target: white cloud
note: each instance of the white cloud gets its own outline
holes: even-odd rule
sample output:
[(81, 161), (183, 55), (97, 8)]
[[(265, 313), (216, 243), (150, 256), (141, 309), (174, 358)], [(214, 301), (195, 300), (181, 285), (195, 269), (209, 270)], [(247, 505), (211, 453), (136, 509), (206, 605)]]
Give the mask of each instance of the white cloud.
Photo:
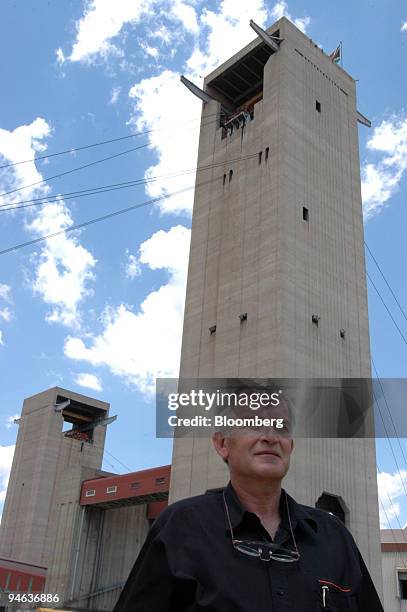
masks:
[(0, 309), (0, 319), (4, 319), (2, 320), (8, 322), (11, 320), (12, 316), (12, 314), (9, 308), (7, 307)]
[(84, 16), (76, 24), (77, 30), (76, 39), (69, 57), (69, 61), (75, 61), (91, 63), (98, 56), (105, 57), (112, 53), (121, 55), (120, 50), (110, 41), (121, 32), (124, 25), (128, 23), (136, 24), (142, 15), (149, 12), (155, 0), (87, 0)]
[(114, 87), (112, 90), (110, 99), (109, 104), (113, 105), (116, 104), (119, 98), (120, 93), (121, 89), (120, 87)]
[(311, 21), (310, 17), (306, 16), (301, 18), (296, 18), (291, 15), (288, 9), (288, 5), (285, 0), (281, 0), (275, 4), (271, 12), (271, 17), (277, 20), (284, 16), (294, 23), (300, 30), (306, 33), (308, 27)]
[(193, 6), (186, 3), (181, 0), (173, 0), (170, 4), (170, 18), (181, 22), (184, 28), (189, 32), (195, 34), (199, 33), (199, 26), (197, 18), (197, 14)]
[[(91, 253), (79, 244), (77, 236), (63, 234), (46, 240), (40, 254), (32, 259), (36, 261), (35, 276), (32, 285), (32, 290), (53, 307), (47, 315), (48, 322), (58, 322), (71, 327), (78, 327), (80, 323), (79, 305), (84, 298), (91, 293), (88, 284), (94, 277), (92, 270), (96, 262)], [(39, 235), (46, 235), (67, 228), (73, 224), (70, 212), (62, 201), (46, 204), (27, 228)]]
[(14, 414), (16, 415), (11, 415), (6, 418), (6, 422), (5, 425), (6, 429), (9, 429), (15, 425), (14, 420), (20, 418), (20, 414)]
[(149, 45), (144, 41), (140, 41), (140, 46), (146, 54), (148, 56), (152, 57), (156, 59), (157, 58), (159, 54), (159, 50), (155, 47), (153, 47)]
[(253, 0), (249, 3), (242, 0), (223, 0), (220, 4), (217, 12), (206, 9), (202, 11), (200, 18), (201, 27), (206, 27), (208, 32), (204, 39), (207, 43), (206, 48), (196, 46), (186, 64), (191, 75), (195, 80), (200, 76), (208, 73), (254, 39), (256, 35), (249, 25), (250, 19), (252, 19), (261, 26), (266, 26), (267, 16), (267, 10), (263, 0)]
[(397, 189), (407, 168), (407, 118), (395, 116), (383, 122), (375, 128), (372, 136), (367, 143), (367, 149), (373, 153), (380, 153), (380, 158), (375, 162), (366, 162), (362, 168), (362, 195), (365, 219), (369, 219), (380, 212)]
[(3, 333), (0, 329), (0, 346), (4, 346)]
[[(256, 37), (249, 25), (250, 18), (261, 26), (267, 26), (268, 16), (264, 0), (254, 0), (249, 3), (242, 0), (224, 0), (217, 5), (217, 10), (210, 10), (205, 7), (197, 18), (199, 27), (205, 31), (203, 46), (196, 37), (194, 48), (185, 65), (185, 74), (200, 86), (201, 76), (209, 72)], [(196, 116), (198, 126), (201, 102), (180, 84), (178, 74), (168, 69), (155, 76), (142, 80), (131, 88), (129, 95), (135, 102), (133, 123), (138, 130), (148, 129), (154, 130), (165, 125), (173, 125), (175, 116), (190, 119)], [(196, 164), (199, 133), (192, 124), (185, 121), (185, 129), (176, 128), (173, 132), (153, 131), (149, 136), (152, 149), (157, 153), (158, 163), (150, 167), (146, 173), (146, 178), (158, 175), (166, 175), (180, 169), (193, 168)], [(193, 185), (195, 175), (191, 174), (169, 180), (161, 179), (149, 184), (146, 189), (149, 196), (158, 197)], [(162, 211), (176, 213), (192, 211), (193, 191), (162, 200), (158, 205)], [(274, 7), (275, 18), (288, 13), (287, 4), (279, 1)], [(302, 29), (310, 22), (307, 16), (301, 23), (294, 19)], [(177, 142), (177, 156), (174, 155), (174, 142)], [(189, 29), (194, 28), (192, 20)], [(159, 35), (157, 30), (153, 35)]]
[[(174, 125), (174, 117), (183, 117), (187, 119), (197, 118), (194, 125), (189, 122), (185, 123), (185, 128), (175, 127), (173, 129), (153, 131), (150, 135), (151, 147), (157, 152), (159, 162), (146, 171), (146, 178), (165, 175), (186, 169), (192, 169), (196, 166), (199, 117), (201, 105), (200, 101), (183, 87), (179, 80), (179, 75), (166, 69), (158, 76), (143, 80), (132, 88), (129, 95), (134, 100), (138, 118), (135, 123), (138, 130), (154, 130), (165, 125)], [(194, 185), (194, 173), (171, 179), (162, 179), (149, 183), (146, 188), (148, 195), (153, 198), (179, 190)], [(162, 211), (178, 213), (191, 210), (193, 199), (193, 191), (165, 199), (158, 204)], [(174, 142), (177, 142), (177, 154), (174, 156)]]
[(14, 453), (15, 445), (5, 446), (0, 445), (0, 502), (4, 501), (6, 494), (12, 463)]
[(406, 32), (407, 30), (407, 21), (403, 23), (401, 27), (401, 32)]
[(88, 373), (80, 373), (75, 377), (75, 382), (80, 386), (91, 389), (97, 391), (103, 391), (102, 384), (100, 378), (95, 375)]
[(0, 298), (3, 299), (8, 302), (11, 302), (11, 287), (8, 285), (0, 283)]
[(141, 245), (138, 254), (138, 262), (154, 270), (166, 270), (169, 275), (168, 281), (157, 290), (150, 293), (136, 311), (122, 304), (116, 307), (107, 307), (103, 315), (103, 331), (85, 342), (80, 337), (68, 337), (65, 344), (65, 355), (71, 359), (80, 360), (96, 365), (107, 365), (114, 374), (121, 377), (127, 382), (135, 385), (144, 392), (151, 392), (154, 388), (154, 380), (156, 376), (166, 377), (177, 376), (179, 363), (182, 326), (190, 234), (190, 230), (178, 224), (166, 232), (161, 230), (157, 232)]
[[(48, 146), (43, 142), (51, 133), (51, 126), (42, 118), (37, 118), (31, 124), (19, 126), (13, 131), (9, 131), (4, 129), (0, 129), (0, 159), (2, 155), (9, 163), (15, 163), (19, 161), (33, 159), (36, 152), (44, 152)], [(34, 162), (16, 165), (0, 170), (0, 191), (5, 192), (42, 181), (43, 177), (36, 167)], [(34, 186), (24, 190), (16, 194), (11, 194), (0, 199), (0, 204), (18, 201), (23, 195), (25, 200), (36, 192), (44, 194), (50, 189), (43, 184)]]
[(381, 503), (379, 507), (380, 513), (380, 520), (381, 528), (385, 529), (394, 528), (399, 528), (398, 522), (402, 513), (400, 501), (405, 499), (405, 490), (407, 486), (407, 471), (401, 469), (399, 472), (393, 473), (380, 472), (377, 475), (379, 498)]
[(136, 276), (140, 275), (141, 271), (141, 266), (140, 266), (138, 258), (134, 255), (129, 253), (126, 266), (126, 276), (131, 279), (135, 278)]
[(61, 65), (62, 64), (65, 62), (65, 58), (66, 59), (62, 49), (60, 48), (58, 48), (55, 52), (57, 63)]

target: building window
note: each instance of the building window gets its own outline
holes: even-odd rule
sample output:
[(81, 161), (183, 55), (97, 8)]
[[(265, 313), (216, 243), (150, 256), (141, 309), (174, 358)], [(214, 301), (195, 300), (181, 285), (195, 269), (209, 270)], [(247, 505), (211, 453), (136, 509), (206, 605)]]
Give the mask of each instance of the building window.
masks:
[(223, 177), (223, 185), (225, 185), (226, 181), (226, 174), (224, 174)]
[(326, 493), (323, 493), (316, 502), (315, 507), (326, 511), (335, 516), (345, 524), (345, 512), (338, 496)]
[(155, 479), (155, 484), (157, 485), (161, 485), (165, 484), (166, 480), (166, 478), (164, 477), (159, 477)]
[(345, 337), (345, 331), (344, 329), (340, 329), (340, 336), (343, 340)]
[(209, 328), (210, 335), (211, 335), (215, 334), (216, 330), (216, 325), (214, 325), (210, 327)]
[(316, 101), (316, 111), (320, 113), (321, 111), (321, 104), (317, 99)]
[(233, 175), (233, 171), (231, 168), (229, 171), (229, 182), (231, 182)]
[(303, 220), (306, 221), (310, 220), (309, 219), (309, 212), (308, 208), (307, 208), (303, 206), (302, 211)]
[(399, 590), (399, 595), (400, 599), (405, 600), (407, 600), (407, 571), (403, 570), (399, 570), (397, 571)]
[(85, 493), (85, 497), (90, 497), (95, 496), (96, 492), (95, 493), (95, 489), (91, 490), (87, 490)]
[(30, 593), (32, 590), (33, 583), (33, 579), (34, 578), (30, 577), (27, 591)]
[(107, 486), (106, 493), (116, 493), (117, 491), (117, 486), (109, 486), (108, 488)]
[(136, 489), (140, 488), (141, 484), (140, 482), (134, 482), (129, 486), (133, 489)]
[(247, 316), (248, 316), (247, 312), (243, 313), (239, 315), (240, 322), (243, 322), (247, 320)]
[(258, 154), (258, 164), (260, 165), (262, 161), (262, 154), (261, 150)]
[(315, 314), (312, 315), (312, 319), (313, 325), (314, 323), (317, 327), (319, 325), (319, 321), (320, 319), (319, 315)]
[(11, 577), (11, 572), (8, 572), (6, 577), (6, 581), (4, 589), (7, 591), (9, 588)]
[(266, 147), (265, 152), (265, 161), (267, 161), (269, 156), (269, 147)]

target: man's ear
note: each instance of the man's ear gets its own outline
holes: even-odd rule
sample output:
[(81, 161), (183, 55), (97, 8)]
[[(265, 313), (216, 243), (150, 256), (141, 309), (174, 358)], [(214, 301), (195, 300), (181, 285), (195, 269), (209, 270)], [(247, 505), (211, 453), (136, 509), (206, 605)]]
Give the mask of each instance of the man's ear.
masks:
[(228, 449), (226, 443), (226, 438), (219, 430), (213, 434), (212, 439), (213, 444), (218, 455), (226, 462), (229, 454)]

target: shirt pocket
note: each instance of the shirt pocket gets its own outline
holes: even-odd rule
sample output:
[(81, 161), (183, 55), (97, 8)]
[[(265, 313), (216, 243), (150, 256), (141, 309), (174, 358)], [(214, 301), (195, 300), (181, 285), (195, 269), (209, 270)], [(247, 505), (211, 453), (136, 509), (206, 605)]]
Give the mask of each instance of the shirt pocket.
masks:
[(347, 585), (342, 585), (332, 580), (324, 579), (318, 579), (320, 598), (320, 610), (324, 610), (327, 612), (353, 612), (357, 611), (355, 598), (352, 594), (352, 588)]

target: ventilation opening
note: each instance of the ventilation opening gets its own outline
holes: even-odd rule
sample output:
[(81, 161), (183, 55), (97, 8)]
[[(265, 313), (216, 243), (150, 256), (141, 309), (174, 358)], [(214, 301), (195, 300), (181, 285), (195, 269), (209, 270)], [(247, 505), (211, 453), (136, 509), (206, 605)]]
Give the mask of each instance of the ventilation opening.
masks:
[(209, 328), (210, 335), (211, 335), (215, 334), (216, 330), (216, 325), (214, 325), (210, 327)]
[(308, 221), (309, 219), (309, 212), (308, 208), (304, 207), (302, 209), (302, 216), (304, 221)]
[(265, 152), (265, 161), (267, 161), (269, 156), (269, 147), (266, 147)]
[(405, 600), (407, 600), (407, 571), (398, 571), (398, 575), (399, 591), (400, 599)]
[(231, 168), (229, 171), (229, 182), (231, 182), (233, 175), (233, 171)]
[(312, 316), (312, 323), (316, 325), (317, 327), (319, 324), (320, 317), (318, 315), (314, 314)]
[(316, 111), (320, 113), (321, 111), (321, 104), (317, 99), (316, 101)]
[(322, 510), (326, 511), (335, 516), (345, 524), (345, 512), (338, 496), (326, 493), (323, 493), (316, 502), (315, 507)]
[(247, 312), (243, 313), (239, 315), (240, 322), (246, 321), (247, 319)]
[(340, 329), (340, 336), (343, 340), (345, 337), (345, 331), (344, 329)]
[(262, 161), (262, 152), (259, 152), (258, 155), (258, 164), (260, 165)]

